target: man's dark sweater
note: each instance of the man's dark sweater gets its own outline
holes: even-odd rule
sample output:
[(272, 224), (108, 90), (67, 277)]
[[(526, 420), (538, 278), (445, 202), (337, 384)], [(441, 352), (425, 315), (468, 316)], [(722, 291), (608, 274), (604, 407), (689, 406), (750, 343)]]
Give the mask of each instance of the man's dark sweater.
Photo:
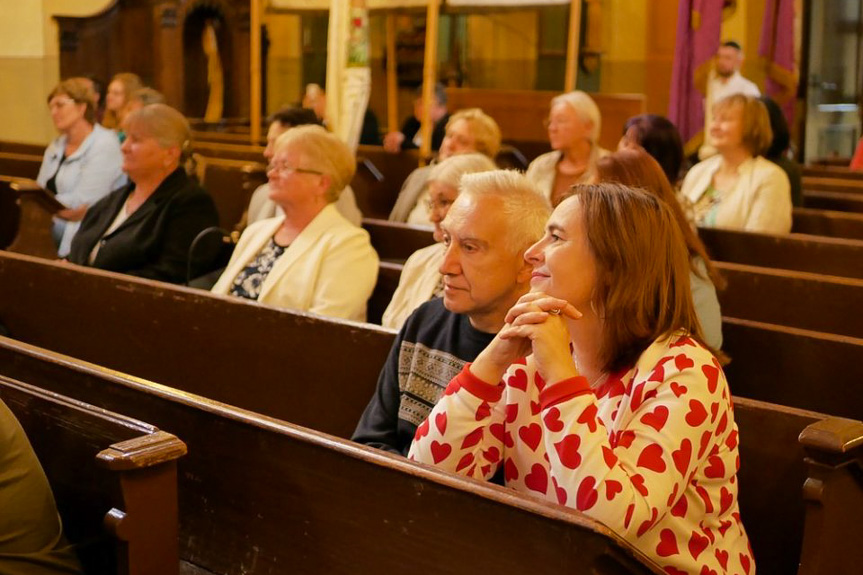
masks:
[(435, 298), (419, 307), (407, 320), (397, 336), (378, 381), (377, 389), (365, 411), (352, 437), (354, 441), (401, 454), (406, 456), (418, 425), (426, 419), (451, 379), (460, 372), (465, 363), (470, 362), (491, 342), (495, 334), (481, 332), (472, 327), (467, 316), (446, 311), (441, 298)]

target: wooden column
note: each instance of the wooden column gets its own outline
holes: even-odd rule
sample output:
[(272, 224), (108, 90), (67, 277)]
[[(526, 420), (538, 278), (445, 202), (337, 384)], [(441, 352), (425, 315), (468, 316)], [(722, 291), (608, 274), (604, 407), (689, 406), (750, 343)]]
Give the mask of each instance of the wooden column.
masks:
[(567, 48), (566, 69), (564, 91), (568, 92), (576, 89), (577, 72), (578, 64), (580, 35), (581, 13), (581, 0), (571, 0), (568, 40)]
[(434, 91), (436, 80), (436, 69), (439, 13), (439, 0), (429, 0), (427, 12), (426, 31), (426, 42), (424, 58), (423, 89), (423, 101), (424, 105), (421, 130), (420, 158), (422, 163), (431, 155), (431, 140), (434, 127), (430, 115), (431, 103), (434, 97)]
[(251, 124), (250, 137), (251, 143), (256, 144), (261, 140), (261, 95), (262, 91), (261, 80), (261, 0), (251, 0), (250, 13), (251, 26), (250, 35), (251, 39), (250, 58), (250, 88), (250, 120)]
[(395, 15), (391, 13), (386, 16), (386, 43), (387, 65), (386, 69), (387, 77), (387, 131), (391, 132), (399, 129), (398, 115), (398, 95), (397, 72), (396, 35), (396, 30)]

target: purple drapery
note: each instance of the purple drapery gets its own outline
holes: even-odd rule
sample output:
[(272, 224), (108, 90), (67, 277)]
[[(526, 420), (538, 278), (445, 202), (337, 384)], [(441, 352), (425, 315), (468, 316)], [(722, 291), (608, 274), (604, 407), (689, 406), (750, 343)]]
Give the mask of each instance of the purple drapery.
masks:
[(703, 139), (704, 117), (704, 103), (708, 73), (714, 56), (719, 47), (723, 0), (680, 0), (674, 63), (670, 93), (669, 118), (677, 127), (684, 142), (687, 154), (695, 152)]
[(795, 13), (793, 0), (766, 0), (759, 51), (767, 70), (766, 93), (779, 104), (790, 126), (793, 125), (798, 79), (794, 56)]

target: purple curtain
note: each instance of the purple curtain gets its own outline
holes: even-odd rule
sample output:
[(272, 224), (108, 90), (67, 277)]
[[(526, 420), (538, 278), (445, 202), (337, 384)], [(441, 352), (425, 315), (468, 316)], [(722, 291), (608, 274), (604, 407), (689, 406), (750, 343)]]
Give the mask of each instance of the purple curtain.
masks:
[(706, 95), (706, 85), (712, 59), (719, 47), (720, 39), (723, 0), (680, 0), (679, 9), (674, 64), (670, 89), (669, 119), (677, 126), (685, 145), (687, 155), (696, 151), (703, 139), (704, 117), (704, 99)]
[(790, 126), (793, 126), (798, 80), (794, 58), (794, 44), (795, 22), (794, 0), (766, 0), (759, 50), (759, 54), (763, 59), (767, 70), (766, 93), (780, 105)]

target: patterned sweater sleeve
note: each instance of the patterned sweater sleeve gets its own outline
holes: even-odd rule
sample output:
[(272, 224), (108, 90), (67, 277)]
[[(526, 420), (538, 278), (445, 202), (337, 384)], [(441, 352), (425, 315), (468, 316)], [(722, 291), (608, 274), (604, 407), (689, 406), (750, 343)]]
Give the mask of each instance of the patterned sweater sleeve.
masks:
[[(636, 372), (619, 390), (623, 396), (610, 419), (618, 423), (611, 433), (599, 416), (602, 401), (613, 401), (606, 396), (599, 400), (594, 393), (574, 393), (555, 383), (541, 392), (543, 439), (549, 459), (549, 469), (559, 502), (587, 513), (623, 535), (633, 539), (640, 537), (669, 513), (675, 514), (675, 508), (681, 497), (695, 474), (708, 462), (707, 478), (712, 467), (717, 478), (726, 476), (726, 468), (738, 464), (726, 449), (721, 449), (731, 429), (731, 405), (721, 370), (712, 355), (699, 347), (700, 353), (691, 354), (681, 348), (664, 357), (650, 369)], [(719, 506), (720, 502), (705, 501), (705, 507)]]
[(502, 401), (505, 384), (490, 385), (470, 374), (470, 364), (466, 364), (462, 371), (452, 380), (428, 417), (418, 428), (408, 456), (412, 460), (433, 464), (446, 470), (471, 477), (488, 480), (495, 474), (503, 458), (505, 435), (504, 425), (505, 411)]

